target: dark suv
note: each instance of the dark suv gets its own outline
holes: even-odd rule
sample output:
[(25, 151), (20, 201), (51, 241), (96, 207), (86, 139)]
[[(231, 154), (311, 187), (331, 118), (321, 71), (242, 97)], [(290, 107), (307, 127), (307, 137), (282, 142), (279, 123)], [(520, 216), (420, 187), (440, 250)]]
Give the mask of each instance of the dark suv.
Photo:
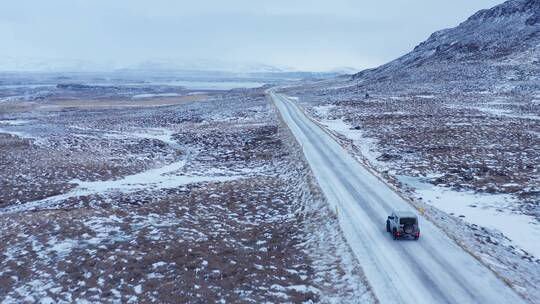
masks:
[(410, 237), (414, 238), (416, 241), (420, 236), (420, 232), (418, 222), (418, 217), (414, 213), (410, 212), (396, 211), (391, 214), (388, 218), (386, 224), (386, 228), (387, 232), (390, 232), (395, 240), (399, 238)]

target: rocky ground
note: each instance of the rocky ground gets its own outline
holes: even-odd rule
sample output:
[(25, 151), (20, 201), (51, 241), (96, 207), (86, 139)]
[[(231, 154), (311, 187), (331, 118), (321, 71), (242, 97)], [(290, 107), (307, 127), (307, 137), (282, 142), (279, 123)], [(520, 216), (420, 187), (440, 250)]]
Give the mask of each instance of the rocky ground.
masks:
[(359, 267), (341, 235), (333, 213), (319, 193), (298, 147), (260, 90), (242, 90), (167, 106), (139, 106), (45, 107), (47, 100), (25, 106), (11, 101), (0, 104), (0, 168), (1, 179), (0, 190), (0, 297), (3, 303), (37, 302), (49, 303), (82, 301), (117, 302), (156, 302), (160, 303), (197, 302), (374, 302)]

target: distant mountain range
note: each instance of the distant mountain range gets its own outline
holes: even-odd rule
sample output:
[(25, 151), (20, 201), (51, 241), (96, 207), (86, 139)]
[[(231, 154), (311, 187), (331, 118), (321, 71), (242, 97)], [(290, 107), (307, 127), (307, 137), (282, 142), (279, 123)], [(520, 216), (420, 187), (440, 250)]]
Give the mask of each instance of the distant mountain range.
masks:
[(540, 0), (511, 0), (490, 9), (479, 11), (457, 27), (436, 32), (425, 41), (416, 46), (413, 51), (393, 61), (374, 69), (366, 70), (354, 75), (353, 79), (360, 81), (376, 81), (396, 85), (405, 85), (413, 83), (417, 85), (426, 85), (474, 80), (469, 84), (473, 87), (478, 86), (495, 86), (499, 82), (516, 81), (526, 82), (539, 80), (540, 70)]
[(126, 66), (119, 66), (112, 63), (96, 63), (86, 60), (48, 59), (22, 58), (0, 58), (0, 72), (69, 73), (95, 73), (114, 74), (135, 75), (139, 76), (146, 75), (170, 75), (186, 77), (207, 77), (212, 75), (217, 77), (234, 78), (272, 77), (298, 79), (309, 78), (326, 78), (346, 74), (353, 74), (359, 70), (347, 67), (337, 68), (330, 71), (300, 71), (290, 68), (257, 63), (245, 63), (239, 64), (210, 60), (197, 60), (185, 62), (174, 60), (154, 60)]

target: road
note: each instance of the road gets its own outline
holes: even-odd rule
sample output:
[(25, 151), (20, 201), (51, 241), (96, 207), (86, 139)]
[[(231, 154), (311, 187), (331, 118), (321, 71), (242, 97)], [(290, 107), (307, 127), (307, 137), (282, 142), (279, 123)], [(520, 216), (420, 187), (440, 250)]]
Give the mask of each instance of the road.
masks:
[(306, 158), (325, 196), (333, 207), (337, 207), (340, 225), (348, 242), (361, 265), (376, 297), (382, 303), (491, 303), (524, 303), (523, 299), (486, 267), (460, 247), (433, 224), (419, 216), (420, 226), (422, 234), (419, 241), (394, 241), (385, 229), (386, 217), (394, 210), (410, 211), (418, 213), (414, 208), (385, 184), (373, 175), (317, 124), (310, 120), (296, 104), (285, 96), (269, 90), (268, 94), (298, 141), (301, 145)]

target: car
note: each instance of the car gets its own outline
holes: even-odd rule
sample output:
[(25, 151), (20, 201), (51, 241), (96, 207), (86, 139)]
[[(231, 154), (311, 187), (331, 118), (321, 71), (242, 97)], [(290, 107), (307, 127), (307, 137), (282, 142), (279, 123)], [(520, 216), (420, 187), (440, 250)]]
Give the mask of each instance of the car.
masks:
[(420, 236), (420, 232), (418, 219), (417, 215), (412, 212), (406, 211), (395, 211), (387, 218), (386, 227), (386, 231), (392, 234), (393, 239), (396, 240), (400, 238), (413, 238), (416, 240), (418, 240)]

